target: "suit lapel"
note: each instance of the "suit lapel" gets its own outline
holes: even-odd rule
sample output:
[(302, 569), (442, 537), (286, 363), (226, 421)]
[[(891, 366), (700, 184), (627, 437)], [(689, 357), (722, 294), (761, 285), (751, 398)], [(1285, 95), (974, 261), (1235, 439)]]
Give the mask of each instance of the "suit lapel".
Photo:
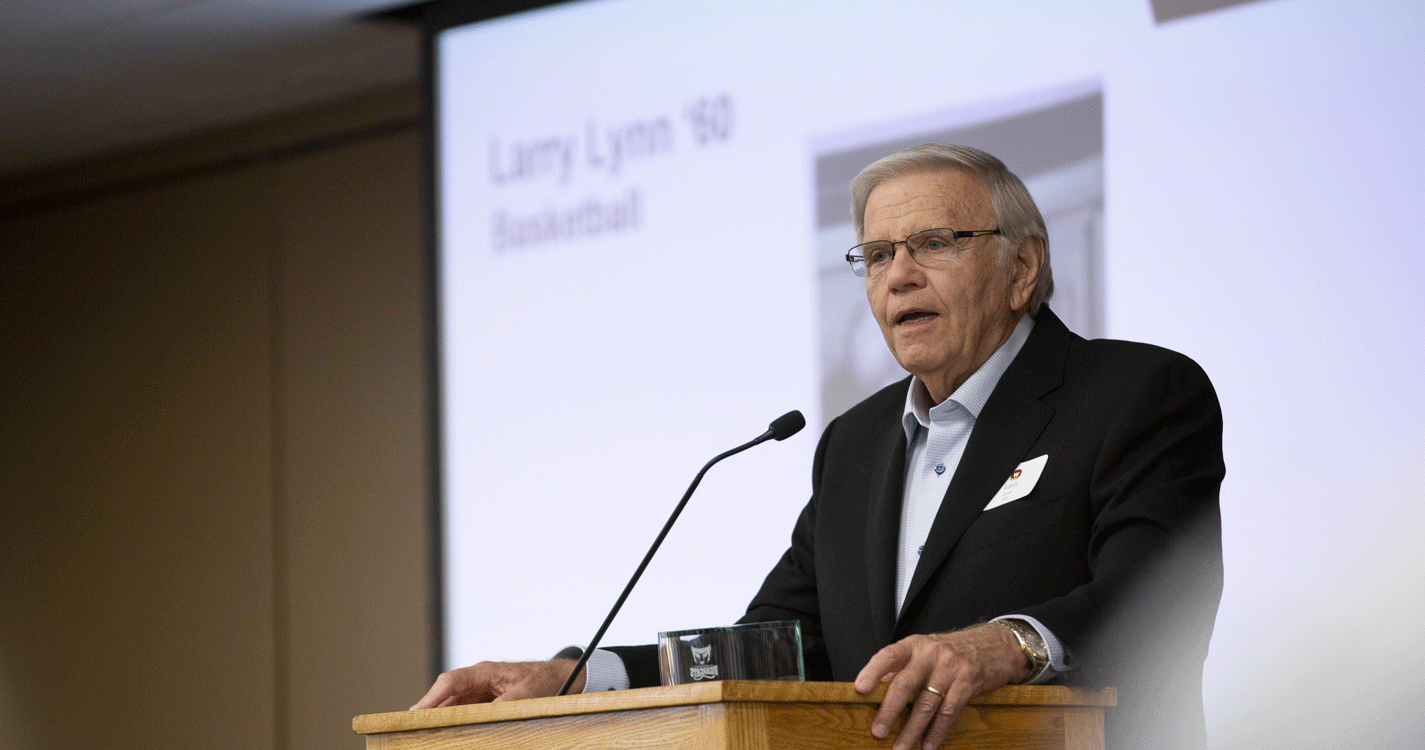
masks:
[[(877, 643), (890, 643), (895, 621), (895, 588), (898, 544), (905, 470), (906, 440), (900, 417), (900, 404), (895, 416), (881, 423), (887, 424), (885, 431), (871, 437), (865, 444), (874, 452), (869, 500), (867, 505), (865, 558), (870, 610)], [(902, 383), (908, 389), (909, 379)]]
[(1034, 329), (1025, 345), (1000, 380), (977, 419), (964, 453), (930, 530), (926, 544), (907, 591), (905, 611), (911, 610), (932, 574), (942, 565), (962, 536), (1018, 464), (1030, 456), (1025, 455), (1053, 416), (1054, 410), (1039, 399), (1061, 383), (1064, 361), (1071, 334), (1048, 308), (1044, 307), (1036, 317)]

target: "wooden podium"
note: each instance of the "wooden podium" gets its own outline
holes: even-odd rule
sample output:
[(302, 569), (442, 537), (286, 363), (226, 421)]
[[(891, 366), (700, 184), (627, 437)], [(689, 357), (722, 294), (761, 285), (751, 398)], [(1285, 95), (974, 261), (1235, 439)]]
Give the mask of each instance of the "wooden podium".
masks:
[[(891, 747), (895, 736), (878, 742), (869, 728), (885, 688), (861, 697), (850, 683), (751, 681), (723, 681), (518, 701), (356, 716), (353, 731), (366, 736), (367, 750), (492, 750), (498, 748), (579, 748), (619, 750), (662, 748), (694, 750), (814, 750)], [(947, 746), (958, 749), (1009, 748), (1016, 750), (1102, 750), (1104, 708), (1117, 704), (1114, 688), (1096, 691), (1058, 686), (1008, 686), (973, 700), (953, 726)]]

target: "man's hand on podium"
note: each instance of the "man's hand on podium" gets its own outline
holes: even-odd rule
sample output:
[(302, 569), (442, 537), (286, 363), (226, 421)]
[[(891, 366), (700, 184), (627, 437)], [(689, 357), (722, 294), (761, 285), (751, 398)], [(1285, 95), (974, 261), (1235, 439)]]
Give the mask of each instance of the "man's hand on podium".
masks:
[(906, 721), (895, 743), (895, 750), (909, 750), (916, 745), (938, 748), (942, 746), (951, 726), (971, 698), (1029, 677), (1025, 656), (1008, 629), (996, 624), (987, 624), (955, 632), (910, 636), (880, 650), (861, 671), (854, 684), (861, 694), (871, 693), (879, 683), (890, 683), (873, 725), (872, 734), (879, 739), (887, 738), (897, 717), (910, 707)]
[[(482, 662), (472, 666), (453, 670), (441, 674), (424, 697), (409, 710), (468, 704), (552, 696), (558, 691), (576, 663), (573, 659), (554, 659), (542, 662)], [(583, 690), (585, 675), (581, 674), (571, 687), (570, 694), (577, 694)]]

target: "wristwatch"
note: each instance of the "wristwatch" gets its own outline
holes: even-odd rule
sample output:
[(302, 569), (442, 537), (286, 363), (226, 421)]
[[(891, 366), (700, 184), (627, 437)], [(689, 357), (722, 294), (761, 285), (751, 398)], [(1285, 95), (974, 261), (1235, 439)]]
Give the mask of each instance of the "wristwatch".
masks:
[(1039, 675), (1049, 663), (1049, 658), (1047, 648), (1042, 638), (1034, 628), (1024, 621), (1015, 619), (1000, 619), (993, 622), (1006, 628), (1013, 634), (1026, 658), (1029, 668), (1028, 676), (1020, 682), (1029, 682)]

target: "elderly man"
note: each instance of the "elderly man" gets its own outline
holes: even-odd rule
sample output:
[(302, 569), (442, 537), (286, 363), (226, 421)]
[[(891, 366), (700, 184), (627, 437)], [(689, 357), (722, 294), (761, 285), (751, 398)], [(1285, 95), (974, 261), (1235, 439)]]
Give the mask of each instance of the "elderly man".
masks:
[[(968, 699), (1007, 684), (1052, 682), (1118, 686), (1121, 706), (1108, 715), (1109, 747), (1204, 747), (1200, 673), (1222, 587), (1218, 489), (1223, 476), (1220, 409), (1209, 380), (1190, 359), (1155, 346), (1076, 337), (1044, 304), (1052, 291), (1045, 223), (1022, 182), (989, 154), (968, 147), (933, 145), (900, 151), (867, 167), (851, 184), (859, 244), (847, 254), (891, 352), (912, 376), (873, 395), (833, 421), (821, 437), (814, 463), (812, 497), (794, 528), (791, 545), (752, 601), (743, 621), (800, 620), (810, 678), (853, 681), (862, 693), (890, 683), (871, 732), (884, 739), (908, 707), (895, 747), (939, 747)], [(551, 662), (479, 665), (443, 674), (415, 708), (554, 694), (572, 665), (558, 658)], [(658, 684), (657, 657), (651, 647), (620, 647), (591, 659), (584, 689)]]

